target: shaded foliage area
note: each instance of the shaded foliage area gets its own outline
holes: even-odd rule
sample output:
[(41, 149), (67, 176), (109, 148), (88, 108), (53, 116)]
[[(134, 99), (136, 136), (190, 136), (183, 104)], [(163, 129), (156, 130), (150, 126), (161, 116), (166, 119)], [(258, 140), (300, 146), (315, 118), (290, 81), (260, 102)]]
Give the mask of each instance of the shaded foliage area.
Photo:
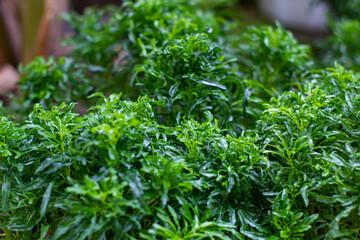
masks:
[(359, 17), (360, 1), (358, 0), (351, 0), (340, 2), (341, 1), (331, 0), (316, 0), (314, 1), (319, 1), (327, 3), (329, 5), (331, 14), (333, 18), (337, 18), (339, 19), (344, 18), (351, 19), (355, 19), (359, 18)]
[[(249, 28), (233, 42), (226, 38), (226, 23), (210, 12), (195, 8), (201, 2), (151, 0), (139, 2), (126, 1), (121, 9), (90, 10), (83, 16), (67, 16), (79, 34), (69, 42), (74, 46), (73, 57), (56, 60), (37, 59), (23, 69), (22, 88), (29, 113), (24, 122), (16, 123), (9, 117), (0, 117), (0, 174), (1, 194), (0, 225), (9, 239), (328, 239), (358, 239), (360, 227), (359, 156), (360, 119), (359, 74), (336, 64), (334, 68), (315, 70), (308, 46), (297, 43), (292, 35), (280, 26)], [(90, 106), (86, 114), (77, 114), (75, 101), (91, 105), (85, 98), (92, 91), (96, 91), (90, 99), (98, 98), (98, 103)], [(115, 93), (118, 89), (126, 89), (125, 94)]]
[(357, 18), (353, 20), (348, 20), (334, 21), (330, 23), (330, 27), (332, 34), (324, 43), (320, 45), (321, 49), (319, 55), (322, 65), (327, 66), (334, 65), (334, 61), (346, 67), (354, 70), (359, 71), (360, 67), (359, 52), (360, 47), (358, 41), (360, 34), (360, 22)]

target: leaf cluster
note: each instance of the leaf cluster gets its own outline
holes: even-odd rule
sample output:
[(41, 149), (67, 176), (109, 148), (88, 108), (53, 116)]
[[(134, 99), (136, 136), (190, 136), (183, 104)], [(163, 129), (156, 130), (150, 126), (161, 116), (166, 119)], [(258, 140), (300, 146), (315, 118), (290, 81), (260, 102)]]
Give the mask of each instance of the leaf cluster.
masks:
[(244, 84), (242, 80), (231, 66), (231, 60), (226, 60), (222, 53), (222, 49), (214, 45), (206, 34), (196, 34), (194, 35), (187, 35), (182, 39), (170, 41), (160, 50), (154, 52), (144, 64), (137, 67), (137, 81), (142, 93), (154, 96), (158, 99), (163, 100), (168, 113), (164, 112), (164, 116), (169, 115), (169, 121), (176, 124), (185, 116), (189, 119), (192, 115), (201, 122), (206, 120), (206, 112), (209, 111), (224, 125), (230, 124), (235, 122), (237, 118), (241, 118), (243, 114), (242, 102), (244, 89)]
[(320, 59), (322, 64), (327, 66), (334, 65), (334, 61), (348, 68), (359, 71), (360, 62), (359, 55), (360, 47), (358, 41), (360, 34), (360, 21), (356, 19), (352, 20), (344, 20), (334, 21), (330, 23), (330, 28), (333, 34), (321, 45), (322, 51), (320, 51)]
[(84, 66), (75, 63), (74, 59), (61, 57), (63, 58), (56, 60), (52, 57), (47, 60), (41, 57), (37, 57), (37, 58), (24, 67), (20, 65), (19, 69), (21, 73), (20, 90), (23, 94), (23, 100), (22, 104), (23, 112), (26, 114), (30, 113), (36, 103), (41, 104), (44, 108), (48, 109), (55, 104), (59, 105), (63, 102), (69, 103), (73, 101), (77, 101), (85, 98), (93, 89), (88, 79), (85, 75), (85, 71)]
[[(9, 239), (236, 239), (358, 239), (360, 227), (359, 217), (360, 205), (359, 178), (360, 75), (337, 64), (334, 68), (313, 70), (308, 47), (297, 42), (292, 35), (280, 26), (248, 28), (231, 47), (221, 40), (223, 22), (210, 13), (193, 9), (199, 2), (177, 0), (126, 1), (121, 9), (90, 10), (83, 16), (68, 16), (79, 35), (70, 42), (74, 45), (73, 59), (46, 60), (40, 58), (25, 68), (22, 83), (29, 107), (35, 105), (25, 121), (16, 125), (9, 117), (0, 117), (0, 174), (1, 194), (0, 225)], [(116, 86), (132, 90), (131, 95), (115, 93), (107, 96), (99, 92), (91, 96), (99, 98), (98, 103), (90, 107), (84, 116), (77, 113), (74, 101), (89, 94), (90, 76), (96, 89), (96, 80), (105, 80), (102, 88), (116, 93)]]
[(151, 52), (160, 48), (168, 41), (180, 38), (185, 34), (190, 34), (203, 32), (207, 32), (212, 39), (219, 39), (224, 32), (223, 27), (225, 22), (210, 11), (205, 12), (199, 9), (200, 1), (168, 0), (140, 0), (135, 2), (131, 1), (124, 1), (123, 6), (117, 9), (113, 7), (100, 10), (92, 8), (88, 9), (83, 15), (73, 14), (65, 15), (65, 19), (71, 24), (77, 33), (75, 37), (69, 39), (64, 43), (69, 44), (73, 47), (72, 57), (100, 70), (100, 78), (107, 80), (117, 78), (122, 79), (115, 84), (108, 81), (108, 88), (116, 88), (124, 91), (129, 89), (132, 85), (134, 77), (134, 69), (136, 64), (141, 63), (148, 57)]
[[(335, 68), (314, 72), (309, 81), (301, 91), (285, 93), (271, 103), (263, 114), (258, 123), (260, 143), (264, 145), (264, 152), (272, 163), (272, 177), (274, 181), (269, 191), (283, 195), (286, 191), (291, 194), (287, 207), (306, 210), (301, 214), (307, 216), (318, 214), (317, 226), (302, 237), (309, 239), (319, 238), (334, 239), (341, 237), (358, 237), (359, 228), (358, 181), (359, 176), (358, 161), (358, 151), (359, 107), (359, 75), (346, 70), (339, 65)], [(282, 229), (282, 233), (291, 234), (295, 228), (289, 228), (291, 221), (281, 224), (288, 227), (287, 229)], [(289, 218), (283, 219), (289, 221)], [(279, 215), (274, 212), (275, 216)]]
[[(205, 3), (202, 1), (166, 0), (153, 0), (149, 1), (124, 1), (122, 7), (109, 6), (103, 9), (88, 8), (83, 15), (73, 13), (64, 15), (64, 19), (74, 28), (75, 36), (64, 41), (64, 45), (71, 45), (72, 49), (71, 58), (61, 58), (58, 62), (51, 58), (47, 61), (36, 59), (26, 67), (19, 67), (24, 79), (20, 82), (25, 99), (33, 99), (24, 103), (28, 113), (35, 103), (47, 104), (44, 99), (50, 98), (48, 102), (61, 103), (61, 100), (70, 103), (69, 99), (76, 102), (79, 92), (86, 96), (92, 88), (96, 93), (100, 91), (110, 93), (120, 91), (124, 92), (136, 99), (137, 94), (133, 92), (135, 87), (134, 82), (136, 74), (136, 66), (149, 59), (152, 52), (159, 50), (170, 41), (182, 39), (184, 35), (206, 33), (212, 41), (220, 42), (228, 28), (227, 22), (210, 11), (203, 11), (200, 7)], [(73, 78), (81, 84), (74, 86)], [(56, 76), (55, 71), (65, 76)], [(49, 81), (49, 77), (56, 80)], [(80, 90), (75, 88), (81, 86)], [(71, 73), (71, 78), (67, 76)]]
[(333, 18), (340, 19), (344, 18), (347, 19), (357, 19), (360, 17), (359, 13), (360, 5), (360, 1), (358, 0), (339, 1), (335, 0), (316, 0), (314, 1), (319, 1), (327, 3), (330, 8), (331, 13)]
[(285, 30), (278, 22), (276, 28), (270, 26), (256, 27), (249, 27), (242, 33), (238, 50), (238, 60), (241, 66), (240, 70), (245, 74), (246, 78), (254, 81), (254, 84), (261, 85), (261, 94), (274, 95), (270, 92), (280, 93), (291, 88), (292, 85), (296, 83), (303, 73), (311, 68), (311, 64), (310, 49), (308, 45), (299, 44), (291, 32)]
[[(27, 121), (20, 127), (3, 118), (0, 124), (8, 126), (1, 146), (2, 204), (0, 219), (1, 226), (22, 239), (27, 239), (51, 237), (51, 239), (132, 239), (139, 235), (146, 239), (153, 238), (166, 239), (170, 236), (188, 239), (230, 239), (228, 234), (241, 237), (235, 230), (236, 219), (230, 221), (227, 208), (218, 204), (219, 200), (230, 206), (234, 215), (241, 205), (245, 206), (245, 198), (255, 198), (250, 190), (258, 183), (256, 171), (265, 161), (259, 154), (258, 148), (248, 145), (252, 138), (243, 137), (239, 139), (229, 136), (224, 136), (209, 114), (209, 120), (201, 124), (193, 120), (187, 120), (173, 128), (156, 123), (152, 105), (157, 103), (148, 98), (141, 98), (136, 102), (120, 101), (120, 95), (112, 95), (108, 98), (102, 97), (98, 105), (94, 106), (87, 115), (81, 117), (72, 112), (74, 104), (68, 106), (62, 105), (46, 111), (37, 104)], [(249, 208), (255, 208), (250, 203)]]

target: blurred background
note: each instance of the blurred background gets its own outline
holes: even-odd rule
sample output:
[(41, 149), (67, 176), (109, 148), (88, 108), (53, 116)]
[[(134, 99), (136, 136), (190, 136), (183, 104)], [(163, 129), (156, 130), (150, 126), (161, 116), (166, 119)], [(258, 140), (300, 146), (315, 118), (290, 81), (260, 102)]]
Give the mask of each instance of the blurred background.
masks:
[[(65, 12), (74, 11), (81, 14), (89, 6), (121, 5), (121, 0), (0, 0), (0, 100), (9, 101), (6, 97), (9, 92), (16, 94), (17, 84), (19, 80), (18, 67), (20, 63), (25, 65), (38, 56), (46, 57), (51, 56), (59, 57), (68, 55), (71, 51), (71, 46), (61, 46), (61, 40), (74, 34), (74, 29), (59, 17)], [(204, 5), (215, 6), (215, 11), (221, 11), (222, 16), (238, 20), (241, 26), (267, 24), (274, 25), (275, 20), (279, 21), (285, 28), (293, 31), (300, 42), (312, 43), (326, 38), (329, 33), (327, 26), (327, 18), (330, 8), (339, 9), (338, 3), (344, 1), (296, 0), (227, 0), (204, 0)]]

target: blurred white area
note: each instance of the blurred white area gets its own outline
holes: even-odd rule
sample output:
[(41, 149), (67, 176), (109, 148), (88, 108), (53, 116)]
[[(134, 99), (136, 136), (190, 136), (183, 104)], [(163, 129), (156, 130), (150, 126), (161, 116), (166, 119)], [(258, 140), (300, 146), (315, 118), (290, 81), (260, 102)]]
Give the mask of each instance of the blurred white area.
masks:
[(309, 31), (313, 32), (324, 31), (326, 30), (326, 22), (327, 24), (326, 16), (328, 9), (327, 5), (323, 3), (317, 3), (313, 0), (258, 0), (260, 9), (262, 13), (274, 20), (278, 20), (284, 27), (305, 31)]

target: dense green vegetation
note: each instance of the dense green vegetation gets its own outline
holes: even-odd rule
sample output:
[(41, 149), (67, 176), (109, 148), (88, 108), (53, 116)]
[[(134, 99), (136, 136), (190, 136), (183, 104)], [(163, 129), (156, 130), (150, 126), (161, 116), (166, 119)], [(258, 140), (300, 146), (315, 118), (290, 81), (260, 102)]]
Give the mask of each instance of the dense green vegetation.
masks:
[(74, 99), (83, 99), (87, 97), (92, 88), (89, 81), (85, 75), (86, 70), (89, 69), (78, 64), (74, 63), (74, 59), (61, 57), (63, 58), (56, 60), (52, 57), (47, 60), (39, 56), (25, 67), (21, 66), (19, 68), (22, 74), (20, 83), (21, 87), (21, 91), (23, 94), (23, 98), (21, 102), (22, 106), (22, 111), (26, 114), (32, 111), (33, 108), (36, 103), (40, 103), (44, 108), (48, 109), (55, 104), (60, 104), (63, 102), (70, 102)]
[(320, 51), (320, 56), (323, 67), (324, 66), (334, 65), (334, 59), (339, 63), (348, 68), (358, 71), (360, 70), (360, 61), (359, 56), (360, 46), (358, 41), (360, 34), (360, 21), (357, 19), (353, 20), (344, 20), (332, 22), (330, 26), (333, 33), (322, 45), (322, 51)]
[[(21, 89), (24, 93), (25, 121), (18, 123), (10, 116), (0, 116), (0, 179), (1, 189), (0, 228), (5, 231), (7, 239), (263, 239), (360, 239), (360, 74), (337, 63), (333, 68), (314, 69), (321, 63), (311, 57), (309, 47), (298, 43), (291, 33), (280, 27), (249, 27), (239, 36), (231, 36), (228, 23), (209, 10), (203, 10), (206, 5), (200, 1), (164, 0), (140, 0), (135, 2), (129, 1), (120, 9), (88, 10), (84, 16), (70, 15), (66, 17), (73, 25), (79, 35), (67, 41), (74, 49), (71, 57), (57, 60), (39, 58), (22, 69)], [(331, 62), (343, 56), (334, 54), (325, 61)], [(88, 109), (84, 115), (75, 106)]]
[(331, 34), (325, 42), (320, 44), (321, 48), (318, 58), (322, 67), (330, 66), (334, 66), (334, 62), (340, 63), (347, 68), (359, 71), (360, 67), (360, 61), (358, 56), (359, 52), (359, 45), (358, 40), (360, 36), (360, 22), (359, 17), (360, 1), (358, 0), (339, 1), (333, 0), (315, 0), (324, 2), (328, 4), (330, 9), (329, 23), (328, 23)]
[(356, 19), (360, 17), (359, 13), (360, 5), (360, 1), (358, 0), (339, 1), (335, 0), (314, 0), (324, 2), (328, 4), (330, 8), (331, 17), (336, 18)]

